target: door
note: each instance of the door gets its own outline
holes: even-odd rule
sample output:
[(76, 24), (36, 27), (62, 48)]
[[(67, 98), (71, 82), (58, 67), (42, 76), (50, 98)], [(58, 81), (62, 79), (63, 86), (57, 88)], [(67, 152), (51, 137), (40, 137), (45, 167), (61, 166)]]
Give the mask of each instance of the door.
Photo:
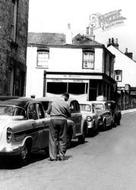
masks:
[(81, 133), (82, 118), (82, 113), (81, 115), (79, 103), (75, 100), (74, 100), (70, 102), (71, 113), (71, 117), (75, 124), (76, 128), (76, 135), (80, 133)]
[(39, 129), (39, 135), (40, 149), (44, 149), (44, 148), (48, 147), (49, 143), (49, 122), (50, 124), (49, 119), (45, 118), (45, 115), (43, 107), (40, 103), (37, 103), (36, 106), (37, 111), (38, 115), (38, 120), (36, 121)]

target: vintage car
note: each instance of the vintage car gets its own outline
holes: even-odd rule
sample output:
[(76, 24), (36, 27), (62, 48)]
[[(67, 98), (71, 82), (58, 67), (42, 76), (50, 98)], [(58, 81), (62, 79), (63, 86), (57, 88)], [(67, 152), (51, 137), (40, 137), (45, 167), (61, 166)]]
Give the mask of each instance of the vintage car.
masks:
[(106, 106), (105, 101), (93, 101), (94, 105), (95, 112), (98, 114), (98, 121), (99, 129), (102, 130), (106, 130), (112, 128), (114, 125), (114, 120), (112, 114)]
[(121, 113), (121, 109), (120, 109), (118, 104), (114, 101), (112, 100), (107, 100), (109, 101), (105, 101), (105, 106), (106, 106), (109, 111), (110, 109), (110, 111), (112, 114), (114, 121), (115, 126), (120, 125), (121, 117), (122, 117)]
[[(71, 140), (74, 139), (78, 138), (79, 143), (83, 143), (85, 142), (85, 138), (87, 134), (87, 123), (86, 119), (82, 116), (82, 114), (80, 110), (80, 106), (78, 101), (76, 99), (72, 99), (70, 98), (68, 102), (69, 106), (70, 104), (71, 113), (71, 117), (67, 119), (68, 127), (67, 140), (68, 148), (71, 144)], [(47, 110), (49, 105), (56, 97), (44, 97), (40, 98), (37, 98), (37, 100), (41, 102), (43, 105), (45, 112), (45, 114)]]
[(49, 130), (50, 120), (49, 118), (45, 118), (45, 115), (43, 107), (41, 103), (32, 99), (26, 98), (21, 98), (19, 99), (13, 99), (5, 101), (1, 101), (0, 104), (0, 121), (1, 125), (0, 130), (0, 156), (5, 155), (18, 156), (22, 162), (22, 163), (28, 161), (31, 153), (36, 152), (42, 149), (44, 150), (48, 149), (49, 135)]
[(80, 107), (81, 112), (83, 116), (85, 119), (86, 121), (87, 119), (88, 134), (88, 135), (92, 135), (91, 136), (95, 134), (97, 134), (98, 130), (98, 114), (96, 114), (94, 107), (94, 103), (90, 101), (79, 101)]

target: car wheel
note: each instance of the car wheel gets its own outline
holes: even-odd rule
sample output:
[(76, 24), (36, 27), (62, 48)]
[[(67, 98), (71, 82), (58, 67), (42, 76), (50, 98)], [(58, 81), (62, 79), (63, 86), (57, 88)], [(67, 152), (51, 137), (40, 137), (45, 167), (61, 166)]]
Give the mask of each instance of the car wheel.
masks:
[(117, 125), (120, 125), (120, 120), (118, 120), (117, 123)]
[(82, 144), (85, 142), (86, 133), (86, 130), (84, 126), (83, 133), (82, 135), (78, 137), (78, 141), (81, 145)]
[(25, 145), (24, 145), (20, 155), (20, 159), (22, 163), (23, 164), (24, 164), (28, 163), (30, 159), (31, 148), (32, 147), (28, 145), (30, 144), (25, 143)]
[(106, 124), (106, 120), (104, 120), (103, 125), (103, 130), (106, 130), (107, 128)]
[(72, 136), (72, 132), (69, 132), (67, 136), (67, 148), (70, 148), (71, 146)]

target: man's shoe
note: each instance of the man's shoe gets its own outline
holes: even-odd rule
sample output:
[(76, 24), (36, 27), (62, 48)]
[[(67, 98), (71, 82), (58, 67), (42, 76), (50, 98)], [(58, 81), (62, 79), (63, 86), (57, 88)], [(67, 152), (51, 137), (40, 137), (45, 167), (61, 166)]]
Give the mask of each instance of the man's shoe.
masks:
[(62, 161), (66, 160), (65, 159), (65, 156), (58, 156), (57, 160)]
[(52, 161), (57, 161), (57, 159), (50, 158), (47, 160)]

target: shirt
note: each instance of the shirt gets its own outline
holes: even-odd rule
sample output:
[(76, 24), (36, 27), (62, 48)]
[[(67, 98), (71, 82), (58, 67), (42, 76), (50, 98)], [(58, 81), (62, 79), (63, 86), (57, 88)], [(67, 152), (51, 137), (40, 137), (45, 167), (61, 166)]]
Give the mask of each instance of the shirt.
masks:
[(51, 115), (49, 116), (61, 116), (65, 118), (67, 118), (71, 116), (70, 109), (68, 103), (61, 98), (57, 98), (59, 99), (54, 100), (51, 104), (47, 112), (49, 114)]

